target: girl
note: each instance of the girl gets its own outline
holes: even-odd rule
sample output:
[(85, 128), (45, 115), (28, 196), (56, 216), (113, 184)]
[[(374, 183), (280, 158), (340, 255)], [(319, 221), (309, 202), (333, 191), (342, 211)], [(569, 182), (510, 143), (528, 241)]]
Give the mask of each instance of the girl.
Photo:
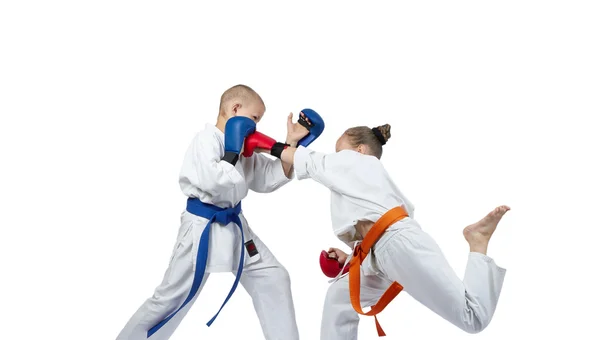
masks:
[[(488, 243), (501, 218), (510, 208), (506, 206), (499, 206), (478, 222), (465, 228), (463, 234), (470, 247), (470, 251), (464, 279), (460, 279), (451, 268), (437, 244), (420, 226), (414, 218), (414, 207), (396, 186), (380, 161), (383, 147), (391, 136), (389, 124), (374, 128), (356, 127), (346, 130), (336, 143), (336, 153), (326, 154), (314, 151), (304, 147), (287, 147), (281, 155), (282, 162), (293, 164), (298, 180), (310, 178), (331, 189), (331, 213), (334, 232), (338, 238), (354, 249), (352, 256), (334, 248), (329, 249), (329, 257), (337, 259), (342, 265), (350, 258), (350, 274), (334, 282), (328, 290), (324, 305), (321, 329), (321, 339), (334, 340), (357, 339), (359, 314), (374, 315), (383, 309), (396, 294), (403, 290), (431, 310), (466, 332), (475, 333), (482, 331), (490, 322), (496, 308), (504, 279), (505, 269), (496, 265), (493, 259), (486, 255)], [(372, 306), (381, 298), (382, 302), (371, 308), (370, 313), (363, 313), (361, 307)], [(377, 324), (380, 336), (385, 334)]]

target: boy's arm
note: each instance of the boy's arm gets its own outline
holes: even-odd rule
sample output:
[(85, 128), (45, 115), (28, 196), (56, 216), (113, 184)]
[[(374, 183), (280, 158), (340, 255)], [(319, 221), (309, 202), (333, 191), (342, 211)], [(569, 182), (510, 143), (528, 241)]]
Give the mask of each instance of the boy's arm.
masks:
[[(291, 181), (294, 177), (294, 171), (293, 164), (284, 162), (279, 159), (272, 159), (257, 152), (251, 159), (251, 169), (247, 169), (252, 172), (251, 179), (249, 182), (249, 189), (259, 193), (269, 193), (274, 191)], [(286, 143), (290, 147), (295, 147), (298, 142), (296, 139), (288, 134), (285, 145)], [(268, 150), (255, 150), (258, 151), (264, 152)]]
[[(266, 152), (275, 155), (275, 145), (278, 148), (276, 157), (281, 159), (272, 160), (260, 154), (253, 158), (254, 163), (252, 169), (254, 175), (249, 186), (251, 190), (262, 193), (274, 191), (294, 178), (294, 171), (293, 160), (284, 160), (280, 154), (280, 148), (282, 143), (277, 143), (270, 137), (260, 134), (261, 136), (256, 138), (255, 147), (261, 145), (255, 150), (257, 153)], [(287, 121), (287, 133), (285, 145), (289, 148), (296, 148), (299, 142), (304, 140), (309, 144), (322, 133), (324, 125), (322, 118), (315, 112), (309, 109), (305, 109), (300, 113), (298, 123), (292, 123), (293, 113), (289, 113)]]
[(250, 190), (260, 193), (269, 193), (274, 191), (291, 181), (294, 177), (293, 168), (291, 164), (287, 164), (278, 159), (271, 159), (264, 155), (257, 153), (252, 157), (251, 168), (252, 175), (248, 177), (252, 178), (251, 179), (248, 184)]
[(244, 183), (244, 178), (233, 165), (228, 162), (221, 159), (224, 153), (221, 143), (212, 136), (203, 136), (199, 135), (190, 147), (181, 171), (181, 176), (183, 181), (182, 186), (186, 182), (211, 195), (216, 196), (226, 191), (232, 190), (236, 186)]

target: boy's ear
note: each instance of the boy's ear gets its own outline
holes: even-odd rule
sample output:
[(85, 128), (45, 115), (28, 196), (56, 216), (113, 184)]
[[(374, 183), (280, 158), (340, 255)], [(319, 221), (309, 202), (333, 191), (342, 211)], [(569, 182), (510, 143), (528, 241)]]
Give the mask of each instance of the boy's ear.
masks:
[(233, 105), (231, 109), (232, 115), (233, 116), (237, 116), (238, 111), (241, 107), (241, 104), (237, 103)]

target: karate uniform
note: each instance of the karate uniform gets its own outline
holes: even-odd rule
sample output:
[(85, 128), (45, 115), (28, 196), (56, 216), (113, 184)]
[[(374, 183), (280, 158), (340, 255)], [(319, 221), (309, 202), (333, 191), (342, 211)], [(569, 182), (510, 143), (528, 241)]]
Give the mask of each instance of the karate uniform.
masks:
[[(489, 324), (496, 309), (506, 270), (496, 265), (493, 259), (480, 253), (470, 252), (464, 278), (460, 279), (452, 269), (436, 242), (421, 227), (414, 219), (414, 206), (399, 190), (379, 160), (375, 157), (348, 150), (344, 150), (334, 154), (324, 154), (299, 146), (294, 157), (295, 174), (299, 180), (310, 178), (331, 189), (331, 214), (333, 229), (337, 237), (352, 248), (360, 238), (354, 227), (358, 221), (377, 221), (381, 216), (394, 207), (403, 206), (409, 216), (389, 227), (366, 257), (361, 267), (361, 308), (372, 307), (395, 280), (404, 287), (404, 291), (438, 315), (468, 333), (478, 333)], [(343, 276), (332, 284), (328, 290), (324, 304), (321, 328), (321, 340), (357, 339), (359, 318), (350, 301), (348, 276)]]
[[(180, 187), (185, 195), (222, 208), (232, 208), (247, 196), (249, 190), (261, 193), (267, 193), (276, 190), (290, 181), (284, 174), (280, 160), (272, 160), (263, 155), (255, 154), (248, 158), (241, 157), (235, 166), (221, 160), (224, 154), (224, 134), (213, 125), (207, 124), (205, 129), (197, 134), (186, 153), (180, 175)], [(242, 212), (240, 216), (245, 241), (253, 240), (258, 253), (252, 256), (245, 250), (244, 267), (240, 282), (252, 299), (266, 340), (295, 340), (299, 338), (295, 317), (289, 274), (249, 226)], [(153, 296), (146, 300), (132, 317), (118, 336), (116, 340), (136, 340), (147, 339), (147, 331), (178, 309), (187, 297), (193, 282), (200, 237), (209, 220), (184, 211), (181, 216), (181, 224), (169, 265), (162, 282), (155, 290)], [(152, 340), (167, 339), (171, 336), (198, 297), (210, 273), (223, 272), (236, 272), (238, 267), (242, 241), (239, 228), (232, 222), (225, 226), (214, 222), (211, 227), (209, 253), (204, 278), (200, 287), (193, 299), (162, 327), (148, 338)]]

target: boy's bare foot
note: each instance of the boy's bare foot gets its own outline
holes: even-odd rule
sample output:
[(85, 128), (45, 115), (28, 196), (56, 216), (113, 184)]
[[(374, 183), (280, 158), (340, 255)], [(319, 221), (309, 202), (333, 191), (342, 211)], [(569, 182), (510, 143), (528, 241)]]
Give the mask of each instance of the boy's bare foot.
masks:
[(506, 212), (510, 210), (510, 207), (504, 205), (496, 208), (481, 220), (474, 224), (468, 226), (463, 230), (463, 234), (466, 240), (469, 244), (472, 252), (477, 252), (485, 254), (487, 253), (487, 249), (490, 239), (496, 228), (499, 222)]

